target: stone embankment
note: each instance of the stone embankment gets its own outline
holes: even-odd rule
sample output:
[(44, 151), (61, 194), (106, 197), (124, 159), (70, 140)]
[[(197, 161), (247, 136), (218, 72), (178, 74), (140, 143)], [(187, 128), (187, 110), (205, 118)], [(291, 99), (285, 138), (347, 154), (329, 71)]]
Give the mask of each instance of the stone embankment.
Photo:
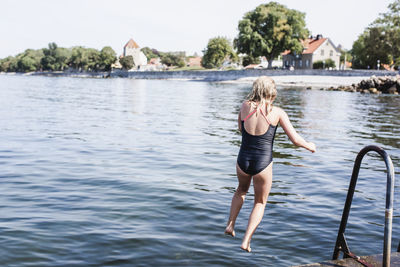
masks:
[(382, 94), (380, 93), (389, 94), (393, 94), (398, 95), (400, 91), (400, 75), (392, 76), (382, 76), (378, 77), (374, 75), (367, 79), (363, 80), (357, 84), (353, 84), (349, 86), (345, 86), (333, 87), (328, 88), (325, 90), (335, 91), (358, 92), (368, 94)]
[(356, 76), (369, 77), (372, 75), (377, 75), (381, 76), (385, 75), (390, 76), (396, 75), (396, 73), (392, 71), (362, 70), (329, 70), (307, 69), (297, 69), (292, 71), (277, 69), (279, 70), (261, 69), (251, 69), (247, 70), (228, 70), (224, 71), (214, 70), (190, 71), (130, 71), (116, 70), (110, 73), (110, 77), (119, 77), (137, 79), (180, 79), (208, 81), (228, 81), (237, 80), (243, 78), (264, 76), (262, 75), (271, 76), (317, 76), (326, 76), (347, 77)]

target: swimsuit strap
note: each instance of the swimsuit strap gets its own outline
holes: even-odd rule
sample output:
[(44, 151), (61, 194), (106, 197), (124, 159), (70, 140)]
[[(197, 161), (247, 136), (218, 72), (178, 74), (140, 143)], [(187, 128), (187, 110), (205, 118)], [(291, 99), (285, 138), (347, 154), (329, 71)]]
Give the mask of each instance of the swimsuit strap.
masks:
[(268, 116), (264, 115), (263, 111), (262, 110), (261, 108), (260, 111), (264, 118), (266, 119), (267, 123), (271, 125), (271, 123), (267, 117)]
[[(243, 121), (244, 122), (250, 117), (257, 111), (257, 107), (253, 112), (249, 113)], [(266, 120), (268, 124), (272, 124), (271, 123), (267, 117), (262, 110), (261, 108), (260, 111), (263, 116)]]
[(257, 107), (253, 112), (249, 113), (243, 121), (245, 121), (254, 114), (257, 110)]

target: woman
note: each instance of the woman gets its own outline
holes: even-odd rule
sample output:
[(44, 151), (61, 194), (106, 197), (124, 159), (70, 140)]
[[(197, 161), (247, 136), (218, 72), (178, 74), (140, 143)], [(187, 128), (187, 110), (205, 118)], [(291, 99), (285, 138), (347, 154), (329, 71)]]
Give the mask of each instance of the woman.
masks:
[(254, 195), (254, 206), (249, 218), (248, 225), (241, 245), (241, 249), (251, 252), (250, 241), (252, 236), (260, 222), (263, 216), (265, 207), (272, 183), (272, 150), (274, 138), (278, 123), (279, 123), (294, 145), (304, 148), (312, 152), (316, 152), (316, 147), (313, 143), (305, 141), (294, 129), (285, 111), (278, 107), (273, 106), (272, 104), (277, 94), (275, 83), (272, 79), (266, 76), (263, 76), (254, 81), (252, 92), (248, 95), (247, 100), (243, 102), (238, 118), (238, 125), (242, 135), (242, 142), (237, 161), (236, 167), (239, 184), (237, 189), (232, 199), (229, 219), (224, 233), (235, 236), (234, 225), (253, 177)]

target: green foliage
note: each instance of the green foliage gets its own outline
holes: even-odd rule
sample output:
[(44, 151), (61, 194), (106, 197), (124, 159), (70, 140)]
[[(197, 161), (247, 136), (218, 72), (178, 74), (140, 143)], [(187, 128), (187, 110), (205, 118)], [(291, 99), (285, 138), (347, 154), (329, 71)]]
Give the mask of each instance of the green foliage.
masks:
[(24, 52), (14, 57), (8, 57), (0, 60), (0, 71), (11, 72), (26, 72), (43, 70), (56, 71), (62, 71), (71, 68), (81, 71), (83, 70), (92, 71), (111, 71), (111, 66), (116, 60), (116, 52), (110, 47), (105, 47), (100, 51), (92, 48), (74, 47), (72, 49), (59, 47), (54, 43), (50, 43), (47, 48), (40, 49), (38, 50), (28, 49)]
[(25, 56), (27, 57), (23, 57), (19, 60), (18, 61), (17, 65), (19, 70), (23, 72), (28, 72), (35, 71), (37, 68), (35, 60), (33, 58), (29, 57)]
[(351, 55), (350, 51), (347, 51), (343, 49), (341, 50), (340, 51), (341, 55), (340, 56), (340, 63), (344, 63), (345, 59), (346, 61), (347, 62), (351, 62), (353, 58), (352, 53)]
[(313, 65), (313, 69), (335, 68), (336, 66), (335, 62), (331, 59), (326, 59), (325, 62), (321, 60), (319, 61), (314, 62)]
[(0, 67), (2, 71), (11, 72), (16, 72), (18, 69), (18, 61), (16, 57), (8, 56), (10, 57), (5, 58), (0, 61)]
[(352, 51), (351, 51), (353, 58), (353, 68), (359, 68), (363, 69), (372, 68), (377, 68), (378, 59), (381, 64), (391, 64), (393, 57), (390, 53), (390, 45), (387, 40), (388, 36), (385, 35), (385, 31), (380, 27), (370, 27), (361, 35), (358, 38), (353, 44)]
[(152, 58), (156, 58), (160, 57), (160, 52), (155, 49), (152, 49), (148, 47), (145, 47), (140, 50), (144, 53), (148, 60), (150, 60)]
[(69, 61), (72, 68), (80, 71), (83, 70), (87, 69), (88, 60), (87, 56), (86, 49), (82, 47), (74, 47), (72, 48), (71, 57)]
[(217, 68), (221, 67), (225, 59), (230, 59), (237, 62), (237, 56), (232, 47), (228, 39), (223, 37), (217, 37), (209, 40), (207, 47), (204, 51), (204, 55), (201, 63), (203, 67), (208, 68)]
[(87, 70), (90, 71), (98, 71), (100, 68), (100, 63), (99, 65), (100, 59), (100, 52), (97, 50), (92, 48), (88, 48), (86, 49), (87, 59)]
[(396, 0), (388, 6), (388, 11), (384, 13), (371, 24), (358, 38), (353, 44), (351, 52), (353, 56), (353, 68), (377, 68), (379, 59), (380, 64), (387, 64), (396, 66), (399, 65), (398, 60), (400, 57), (400, 0)]
[(396, 70), (400, 70), (400, 57), (399, 57), (395, 59), (394, 63), (394, 67)]
[(323, 61), (317, 61), (313, 63), (313, 69), (323, 69), (324, 66)]
[(303, 49), (301, 41), (309, 35), (305, 22), (305, 14), (296, 10), (290, 9), (276, 2), (268, 2), (270, 3), (260, 5), (254, 10), (245, 14), (244, 18), (238, 23), (239, 34), (235, 42), (238, 52), (247, 54), (250, 59), (255, 59), (261, 56), (265, 56), (269, 62), (269, 68), (271, 68), (273, 59), (277, 58), (280, 54), (286, 50), (291, 50), (292, 52), (301, 53)]
[(330, 59), (326, 59), (325, 62), (325, 68), (332, 68), (332, 69), (336, 68), (336, 64), (335, 64), (334, 60), (333, 60), (329, 58)]
[(104, 46), (100, 52), (100, 55), (99, 70), (108, 71), (112, 70), (111, 69), (111, 65), (117, 60), (116, 53), (111, 47), (107, 46), (105, 48)]
[(171, 66), (184, 67), (185, 65), (185, 63), (182, 55), (168, 52), (170, 53), (162, 53), (160, 54), (161, 62), (167, 66)]
[(41, 59), (43, 56), (43, 51), (41, 50), (36, 50), (28, 49), (22, 53), (16, 56), (17, 63), (17, 67), (16, 71), (21, 72), (28, 72), (35, 71), (41, 68)]
[(391, 28), (396, 27), (400, 27), (400, 0), (395, 0), (390, 4), (388, 6), (388, 12), (381, 14), (381, 17), (375, 20), (373, 24), (375, 26), (385, 26)]
[(42, 50), (44, 55), (41, 59), (40, 63), (44, 71), (45, 70), (58, 71), (62, 71), (68, 67), (68, 63), (70, 56), (70, 50), (65, 48), (61, 48), (56, 45), (56, 43), (49, 43), (48, 48), (43, 48)]
[(244, 58), (243, 56), (242, 65), (245, 66), (252, 64), (260, 64), (260, 62), (261, 62), (259, 57), (254, 58), (250, 56), (246, 55)]
[(116, 54), (114, 50), (110, 47), (106, 46), (100, 51), (92, 48), (76, 47), (72, 48), (71, 55), (69, 61), (69, 65), (74, 69), (81, 71), (83, 70), (88, 71), (107, 71), (111, 70), (111, 66), (116, 60)]
[(121, 60), (119, 60), (121, 65), (122, 65), (123, 69), (128, 70), (132, 69), (134, 65), (134, 61), (132, 56), (128, 55), (130, 56), (126, 56), (119, 59)]
[(21, 53), (14, 57), (9, 56), (9, 57), (0, 60), (0, 71), (9, 72), (26, 72), (35, 71), (41, 68), (40, 62), (42, 57), (43, 57), (43, 53), (42, 50), (37, 50), (27, 49), (27, 50), (22, 53)]
[(99, 70), (110, 71), (111, 69), (111, 65), (117, 60), (116, 53), (111, 47), (107, 46), (105, 48), (104, 46), (100, 52), (100, 55)]

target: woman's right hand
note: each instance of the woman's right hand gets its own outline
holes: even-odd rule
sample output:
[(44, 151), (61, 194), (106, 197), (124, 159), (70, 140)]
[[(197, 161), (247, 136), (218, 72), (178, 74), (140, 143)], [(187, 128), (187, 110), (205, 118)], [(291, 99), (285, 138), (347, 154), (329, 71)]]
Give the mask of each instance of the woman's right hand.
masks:
[(308, 142), (307, 145), (306, 149), (313, 153), (316, 152), (316, 145), (314, 143), (310, 142)]

